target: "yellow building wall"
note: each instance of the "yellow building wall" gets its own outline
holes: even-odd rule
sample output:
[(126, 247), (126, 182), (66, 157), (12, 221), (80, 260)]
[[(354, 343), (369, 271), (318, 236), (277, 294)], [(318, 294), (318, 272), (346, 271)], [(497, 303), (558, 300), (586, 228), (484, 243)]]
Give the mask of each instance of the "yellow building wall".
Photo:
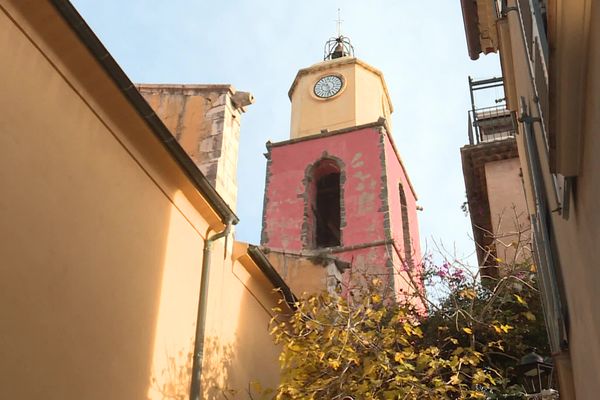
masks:
[[(189, 372), (183, 367), (192, 348), (198, 300), (203, 241), (210, 228), (219, 232), (224, 225), (117, 88), (48, 2), (1, 2), (0, 9), (0, 74), (3, 83), (0, 99), (0, 323), (0, 399), (161, 399), (189, 389)], [(250, 377), (258, 376), (267, 385), (276, 383), (277, 350), (266, 333), (270, 307), (276, 303), (267, 282), (260, 276), (237, 278), (230, 248), (225, 254), (222, 240), (214, 246), (208, 327), (211, 337), (219, 337), (234, 355), (228, 374), (223, 375), (223, 387), (245, 388)], [(224, 365), (222, 357), (207, 352), (206, 366)]]
[[(558, 273), (563, 284), (568, 311), (569, 346), (567, 363), (558, 365), (560, 379), (572, 372), (574, 394), (569, 392), (569, 379), (561, 381), (561, 398), (593, 399), (597, 397), (600, 386), (597, 376), (600, 360), (600, 314), (598, 310), (597, 289), (600, 284), (600, 270), (596, 267), (600, 258), (600, 248), (597, 241), (600, 236), (600, 214), (597, 208), (600, 191), (600, 162), (597, 155), (600, 150), (600, 104), (597, 97), (600, 92), (600, 28), (598, 24), (591, 23), (587, 46), (582, 53), (570, 57), (565, 61), (574, 65), (585, 63), (587, 74), (585, 78), (585, 91), (576, 94), (582, 98), (566, 99), (563, 93), (563, 101), (584, 104), (581, 135), (582, 145), (577, 155), (580, 159), (579, 174), (576, 178), (570, 194), (569, 218), (565, 219), (558, 211), (559, 203), (550, 169), (550, 160), (539, 123), (533, 125), (547, 198), (556, 250)], [(508, 77), (513, 87), (509, 92), (509, 107), (519, 113), (520, 99), (524, 99), (532, 116), (539, 117), (530, 75), (518, 13), (508, 13), (507, 22), (500, 23), (501, 53), (503, 74)], [(531, 179), (527, 166), (527, 158), (522, 156), (521, 161), (525, 184), (525, 191), (530, 213), (536, 212)], [(582, 21), (564, 13), (561, 23), (566, 27), (580, 28)], [(600, 16), (600, 4), (593, 4), (586, 10), (588, 21), (596, 21)], [(522, 131), (516, 136), (520, 155), (527, 155)], [(577, 10), (581, 3), (574, 5), (561, 5), (566, 11)], [(572, 139), (576, 140), (569, 130), (556, 133)], [(561, 60), (553, 59), (558, 53), (551, 53), (550, 63), (559, 65)], [(571, 85), (569, 78), (562, 77), (562, 84)], [(548, 16), (556, 17), (557, 9), (552, 9)], [(517, 6), (516, 1), (510, 0), (508, 6)], [(561, 75), (555, 75), (554, 79), (561, 80)], [(569, 51), (565, 46), (560, 51)]]
[(326, 290), (331, 286), (330, 279), (335, 278), (326, 264), (321, 264), (311, 261), (309, 256), (300, 257), (296, 255), (290, 255), (273, 251), (270, 251), (267, 255), (268, 259), (293, 292), (298, 295), (311, 294), (319, 293)]
[(246, 253), (247, 245), (239, 242), (234, 243), (233, 252), (227, 254), (228, 259), (224, 260), (223, 243), (215, 247), (212, 260), (213, 265), (209, 288), (208, 309), (210, 310), (207, 321), (204, 362), (202, 375), (204, 399), (224, 399), (223, 392), (233, 398), (247, 398), (247, 390), (253, 388), (255, 383), (259, 383), (263, 387), (275, 388), (279, 381), (279, 358), (280, 347), (274, 345), (268, 333), (269, 323), (275, 306), (286, 308), (279, 303), (280, 295), (273, 291), (273, 286), (258, 269)]
[(522, 184), (520, 176), (520, 163), (518, 157), (485, 163), (485, 175), (492, 227), (495, 238), (496, 255), (509, 265), (531, 259), (530, 234), (530, 222)]

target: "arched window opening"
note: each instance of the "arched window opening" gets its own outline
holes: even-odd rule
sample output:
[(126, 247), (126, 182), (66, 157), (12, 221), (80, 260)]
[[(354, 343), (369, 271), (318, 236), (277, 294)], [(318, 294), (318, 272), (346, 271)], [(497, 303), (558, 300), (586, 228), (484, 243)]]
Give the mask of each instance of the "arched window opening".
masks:
[(325, 159), (320, 161), (315, 165), (312, 176), (314, 184), (312, 211), (314, 216), (314, 244), (316, 248), (339, 246), (341, 242), (341, 172), (336, 162), (329, 159)]
[(403, 240), (404, 254), (404, 259), (406, 263), (407, 267), (412, 268), (413, 264), (412, 255), (412, 247), (410, 233), (410, 227), (408, 214), (408, 210), (405, 192), (403, 187), (401, 183), (399, 185), (399, 193), (401, 209), (402, 229)]

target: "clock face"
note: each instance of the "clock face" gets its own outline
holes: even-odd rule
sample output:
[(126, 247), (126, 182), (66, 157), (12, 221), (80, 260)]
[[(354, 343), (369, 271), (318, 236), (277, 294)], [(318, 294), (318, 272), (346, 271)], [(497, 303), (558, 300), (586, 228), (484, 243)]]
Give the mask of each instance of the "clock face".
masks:
[(323, 77), (317, 81), (314, 87), (314, 93), (317, 97), (322, 98), (328, 98), (333, 96), (340, 92), (343, 84), (342, 77), (335, 75), (329, 75)]

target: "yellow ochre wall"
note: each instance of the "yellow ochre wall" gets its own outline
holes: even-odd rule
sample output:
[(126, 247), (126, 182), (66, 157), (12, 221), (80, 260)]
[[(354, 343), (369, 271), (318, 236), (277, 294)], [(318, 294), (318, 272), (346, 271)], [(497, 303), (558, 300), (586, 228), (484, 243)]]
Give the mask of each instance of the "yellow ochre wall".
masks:
[[(344, 57), (336, 59), (325, 61), (299, 71), (290, 89), (289, 94), (292, 103), (291, 118), (291, 128), (290, 139), (318, 134), (324, 129), (331, 131), (360, 125), (375, 122), (380, 118), (384, 118), (391, 124), (390, 114), (393, 110), (383, 75), (380, 71), (360, 60), (349, 57)], [(327, 99), (322, 99), (315, 96), (313, 90), (315, 83), (322, 77), (331, 74), (342, 75), (344, 79), (344, 84), (339, 94)]]
[[(565, 303), (568, 313), (560, 316), (566, 318), (568, 349), (562, 342), (554, 357), (559, 382), (561, 399), (596, 399), (600, 390), (600, 382), (597, 378), (600, 365), (600, 318), (597, 293), (600, 282), (599, 258), (600, 214), (598, 208), (600, 173), (600, 105), (598, 94), (600, 90), (600, 25), (596, 23), (600, 18), (600, 4), (596, 2), (575, 1), (549, 2), (547, 27), (550, 51), (548, 67), (550, 94), (546, 132), (550, 133), (556, 143), (556, 165), (552, 162), (540, 122), (531, 124), (540, 160), (540, 168), (547, 205), (552, 246), (555, 250), (556, 285), (563, 290), (557, 296)], [(502, 70), (505, 81), (508, 107), (520, 116), (522, 98), (533, 118), (541, 118), (537, 104), (539, 100), (532, 85), (531, 73), (518, 12), (511, 12), (497, 24)], [(519, 123), (517, 139), (526, 197), (530, 214), (536, 214), (532, 177), (528, 165), (529, 154), (525, 145), (523, 124)], [(568, 216), (560, 208), (566, 206), (560, 190), (556, 190), (550, 166), (560, 167), (557, 171), (574, 176), (571, 189), (567, 192)], [(517, 0), (508, 0), (508, 9), (518, 10)]]
[[(224, 229), (221, 221), (114, 84), (52, 6), (48, 2), (2, 1), (0, 7), (0, 75), (3, 84), (0, 99), (0, 278), (0, 399), (159, 399), (188, 390), (190, 374), (173, 374), (182, 366), (184, 371), (194, 334), (204, 235)], [(223, 239), (214, 245), (208, 309), (208, 335), (221, 338), (214, 346), (229, 348), (230, 368), (221, 367), (215, 382), (222, 387), (245, 390), (249, 381), (260, 378), (266, 386), (277, 382), (277, 347), (270, 343), (267, 330), (270, 309), (276, 302), (268, 283), (249, 260), (232, 262), (231, 243), (225, 253)], [(207, 347), (204, 376), (208, 387), (211, 369), (225, 365), (222, 354)]]
[(496, 255), (508, 264), (516, 263), (531, 259), (530, 236), (530, 224), (520, 172), (520, 163), (518, 158), (510, 158), (504, 160), (492, 161), (485, 164), (485, 178), (490, 211), (490, 215), (493, 233), (495, 237)]

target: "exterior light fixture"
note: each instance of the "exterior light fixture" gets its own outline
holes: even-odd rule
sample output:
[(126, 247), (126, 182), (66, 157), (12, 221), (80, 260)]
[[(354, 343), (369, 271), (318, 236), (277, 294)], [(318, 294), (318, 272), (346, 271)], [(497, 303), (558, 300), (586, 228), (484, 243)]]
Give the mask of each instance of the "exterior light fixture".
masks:
[(553, 364), (542, 357), (533, 350), (531, 352), (522, 357), (516, 368), (516, 372), (522, 383), (528, 395), (542, 395), (542, 398), (547, 398), (544, 396), (555, 391), (551, 390), (553, 374)]

